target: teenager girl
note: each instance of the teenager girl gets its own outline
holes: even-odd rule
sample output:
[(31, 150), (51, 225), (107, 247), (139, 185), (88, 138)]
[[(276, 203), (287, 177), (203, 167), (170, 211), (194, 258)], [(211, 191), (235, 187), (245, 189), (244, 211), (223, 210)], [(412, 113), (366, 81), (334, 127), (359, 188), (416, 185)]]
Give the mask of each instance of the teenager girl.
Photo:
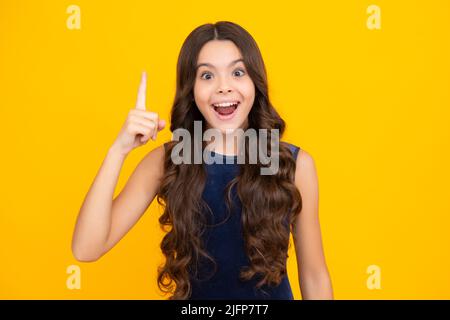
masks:
[[(279, 160), (279, 169), (272, 175), (262, 175), (260, 169), (268, 165), (259, 160), (255, 163), (236, 163), (237, 154), (243, 152), (249, 160), (250, 147), (245, 143), (243, 147), (234, 139), (227, 139), (233, 130), (264, 129), (278, 129), (280, 138), (285, 130), (285, 123), (270, 102), (265, 66), (256, 42), (246, 30), (234, 23), (222, 21), (214, 24), (205, 24), (192, 31), (184, 42), (178, 59), (176, 93), (171, 112), (170, 130), (187, 129), (194, 137), (194, 121), (201, 121), (203, 130), (212, 129), (219, 130), (223, 136), (213, 148), (211, 142), (203, 141), (201, 145), (203, 154), (217, 159), (222, 157), (223, 163), (174, 163), (172, 151), (179, 142), (174, 140), (155, 148), (142, 159), (117, 197), (113, 199), (118, 177), (125, 158), (133, 149), (157, 138), (157, 133), (165, 127), (165, 121), (160, 119), (158, 114), (145, 109), (146, 73), (141, 80), (136, 107), (130, 111), (121, 131), (109, 150), (80, 210), (73, 237), (72, 252), (78, 261), (95, 261), (111, 249), (132, 228), (155, 198), (165, 209), (159, 220), (162, 226), (170, 226), (160, 246), (167, 260), (158, 270), (158, 284), (161, 290), (172, 294), (169, 299), (293, 299), (286, 266), (290, 232), (292, 232), (295, 245), (302, 299), (333, 299), (332, 287), (324, 256), (318, 216), (318, 183), (313, 157), (297, 146), (286, 142), (280, 142), (276, 154)], [(182, 141), (194, 153), (193, 139), (189, 142)]]

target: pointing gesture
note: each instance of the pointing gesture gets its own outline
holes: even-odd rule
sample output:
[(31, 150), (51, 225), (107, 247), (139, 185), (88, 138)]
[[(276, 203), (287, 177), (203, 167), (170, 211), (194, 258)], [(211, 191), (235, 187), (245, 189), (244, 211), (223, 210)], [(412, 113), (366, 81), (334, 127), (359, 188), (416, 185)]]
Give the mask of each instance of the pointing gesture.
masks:
[(145, 71), (143, 71), (141, 77), (140, 85), (139, 86), (137, 99), (136, 104), (136, 109), (145, 110), (146, 108), (146, 95), (147, 79), (147, 75)]
[(150, 138), (155, 141), (157, 137), (157, 133), (165, 127), (165, 120), (159, 120), (159, 115), (154, 112), (146, 111), (146, 97), (147, 77), (147, 73), (144, 71), (141, 76), (135, 108), (130, 110), (127, 118), (114, 144), (119, 147), (120, 153), (127, 154), (135, 148), (147, 143)]

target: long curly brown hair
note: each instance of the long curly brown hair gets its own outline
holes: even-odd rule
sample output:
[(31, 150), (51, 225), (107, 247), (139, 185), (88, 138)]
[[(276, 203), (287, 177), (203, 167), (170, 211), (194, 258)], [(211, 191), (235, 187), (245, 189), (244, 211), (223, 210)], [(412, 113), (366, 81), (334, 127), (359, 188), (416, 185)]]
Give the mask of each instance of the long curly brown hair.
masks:
[[(260, 169), (266, 166), (259, 162), (255, 164), (239, 164), (239, 174), (227, 184), (224, 200), (229, 210), (233, 207), (231, 190), (235, 185), (242, 208), (242, 221), (245, 249), (251, 264), (242, 268), (240, 275), (241, 280), (249, 280), (257, 276), (259, 280), (257, 284), (258, 289), (265, 284), (278, 285), (287, 272), (286, 261), (288, 255), (290, 228), (302, 207), (301, 195), (294, 183), (296, 162), (287, 144), (279, 143), (279, 168), (275, 175), (260, 175)], [(164, 173), (157, 196), (158, 203), (164, 207), (164, 212), (159, 219), (162, 229), (167, 231), (161, 243), (161, 249), (166, 258), (164, 264), (158, 268), (158, 286), (164, 293), (172, 293), (170, 300), (189, 299), (192, 291), (190, 279), (190, 271), (195, 269), (200, 258), (213, 259), (204, 248), (201, 236), (206, 227), (205, 210), (209, 209), (202, 197), (206, 179), (206, 171), (203, 164), (174, 164), (170, 155), (177, 141), (166, 142)], [(278, 129), (280, 138), (285, 130), (285, 122), (278, 114), (269, 100), (266, 70), (260, 51), (253, 37), (239, 25), (226, 21), (220, 21), (214, 24), (205, 24), (198, 27), (190, 33), (184, 42), (178, 58), (176, 92), (171, 112), (171, 131), (181, 128), (188, 130), (194, 137), (194, 121), (202, 121), (202, 132), (206, 127), (206, 123), (194, 100), (193, 91), (196, 73), (195, 69), (199, 53), (204, 44), (212, 40), (231, 40), (241, 51), (248, 73), (255, 85), (255, 100), (248, 116), (248, 128), (269, 130)], [(249, 159), (249, 147), (245, 145), (245, 159)], [(205, 142), (201, 145), (204, 151)], [(191, 144), (191, 152), (195, 148)]]

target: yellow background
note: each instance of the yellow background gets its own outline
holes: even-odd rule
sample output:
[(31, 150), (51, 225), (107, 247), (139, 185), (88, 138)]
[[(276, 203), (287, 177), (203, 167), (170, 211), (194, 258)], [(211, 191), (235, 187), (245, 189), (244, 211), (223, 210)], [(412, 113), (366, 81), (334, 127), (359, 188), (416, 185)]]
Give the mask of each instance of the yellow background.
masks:
[[(155, 200), (135, 227), (106, 256), (94, 263), (80, 263), (72, 257), (70, 243), (78, 210), (109, 148), (134, 104), (141, 70), (148, 70), (148, 107), (167, 120), (174, 94), (176, 60), (183, 41), (192, 29), (204, 23), (230, 19), (246, 28), (259, 44), (267, 67), (271, 100), (288, 124), (283, 139), (306, 149), (316, 161), (320, 191), (320, 216), (325, 252), (336, 299), (450, 299), (450, 186), (450, 111), (450, 1), (234, 1), (221, 2), (207, 1), (10, 1), (0, 0), (0, 135), (1, 139), (0, 264), (0, 299), (89, 299), (94, 298), (163, 299), (156, 286), (156, 268), (162, 261), (159, 246), (162, 235), (157, 219), (161, 211)], [(172, 137), (166, 128), (154, 141), (132, 152), (125, 162), (115, 194), (121, 190), (132, 171), (145, 154)], [(73, 3), (81, 8), (81, 30), (68, 30), (66, 8)], [(67, 269), (71, 264), (81, 267), (81, 290), (70, 290), (66, 287)], [(368, 30), (366, 9), (373, 3), (381, 8), (381, 30)], [(381, 270), (381, 289), (370, 291), (366, 285), (368, 265), (378, 265)], [(288, 271), (295, 298), (300, 298), (294, 247), (291, 245)]]

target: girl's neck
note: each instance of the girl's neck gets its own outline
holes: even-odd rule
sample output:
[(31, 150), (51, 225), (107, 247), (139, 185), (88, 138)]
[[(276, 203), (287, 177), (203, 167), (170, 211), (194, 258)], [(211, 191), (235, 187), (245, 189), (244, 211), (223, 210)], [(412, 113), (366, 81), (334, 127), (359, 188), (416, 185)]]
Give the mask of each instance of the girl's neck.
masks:
[[(242, 133), (246, 130), (243, 128), (238, 128), (243, 130), (237, 130), (233, 132), (228, 133), (224, 132), (222, 134), (222, 138), (217, 141), (212, 141), (214, 142), (209, 141), (205, 142), (207, 143), (205, 149), (211, 150), (217, 153), (229, 156), (234, 156), (238, 155), (239, 150), (239, 146), (242, 140), (243, 135)], [(210, 128), (209, 126), (206, 128)]]
[(236, 140), (237, 137), (235, 135), (231, 135), (223, 134), (222, 139), (222, 141), (212, 142), (207, 142), (206, 149), (213, 151), (220, 154), (226, 155), (233, 156), (238, 154), (238, 144)]

